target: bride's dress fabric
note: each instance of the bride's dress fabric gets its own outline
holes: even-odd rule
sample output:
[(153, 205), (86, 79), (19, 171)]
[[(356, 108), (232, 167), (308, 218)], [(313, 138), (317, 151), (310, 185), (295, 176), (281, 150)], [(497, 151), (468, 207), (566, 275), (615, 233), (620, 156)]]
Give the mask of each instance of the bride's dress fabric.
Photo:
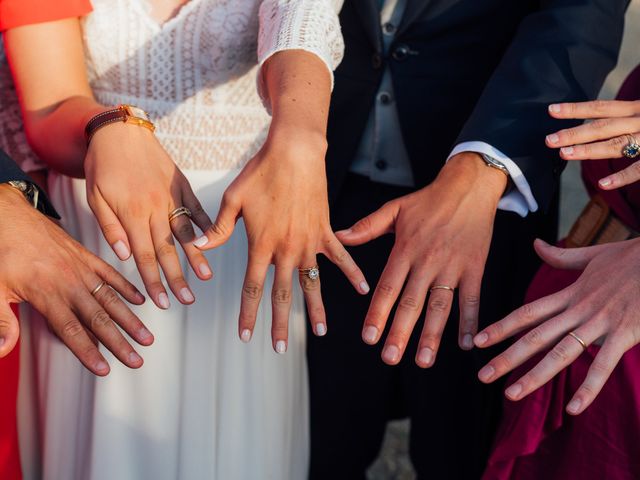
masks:
[[(238, 340), (237, 323), (247, 250), (244, 226), (240, 223), (228, 245), (207, 254), (216, 276), (209, 282), (199, 281), (181, 256), (185, 276), (196, 296), (196, 304), (185, 308), (172, 298), (172, 307), (163, 313), (150, 302), (134, 310), (155, 334), (155, 344), (141, 351), (146, 364), (135, 372), (121, 365), (103, 349), (113, 369), (107, 378), (94, 378), (48, 330), (41, 320), (26, 321), (25, 342), (32, 348), (23, 357), (21, 419), (23, 462), (26, 479), (71, 480), (218, 479), (222, 480), (305, 479), (309, 452), (304, 307), (301, 292), (296, 289), (292, 308), (289, 346), (286, 355), (275, 354), (270, 340), (270, 271), (252, 343), (246, 346)], [(337, 15), (341, 0), (190, 0), (174, 17), (160, 26), (151, 16), (149, 6), (142, 0), (94, 0), (94, 12), (82, 20), (89, 77), (97, 99), (106, 106), (129, 102), (146, 110), (155, 122), (159, 140), (185, 174), (206, 210), (215, 217), (224, 190), (264, 142), (270, 119), (260, 94), (259, 64), (271, 55), (285, 49), (303, 49), (316, 54), (333, 70), (340, 61), (343, 47)], [(133, 260), (120, 262), (105, 242), (86, 201), (84, 181), (53, 174), (50, 179), (51, 196), (69, 232), (142, 288)]]

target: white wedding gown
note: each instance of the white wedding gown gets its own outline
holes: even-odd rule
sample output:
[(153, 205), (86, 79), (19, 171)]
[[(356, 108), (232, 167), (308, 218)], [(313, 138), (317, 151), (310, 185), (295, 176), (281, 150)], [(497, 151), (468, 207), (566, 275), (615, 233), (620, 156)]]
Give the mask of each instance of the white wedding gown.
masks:
[[(292, 309), (289, 347), (285, 356), (274, 353), (270, 341), (270, 293), (266, 290), (253, 340), (248, 346), (238, 340), (237, 323), (247, 250), (244, 228), (241, 222), (227, 245), (207, 255), (216, 275), (210, 282), (199, 282), (182, 256), (183, 269), (197, 299), (195, 304), (186, 308), (173, 299), (170, 310), (162, 312), (149, 301), (135, 311), (156, 336), (155, 344), (141, 351), (146, 362), (139, 371), (128, 370), (103, 349), (113, 369), (108, 378), (94, 378), (47, 329), (43, 322), (34, 318), (25, 332), (21, 400), (21, 445), (26, 480), (199, 480), (297, 480), (306, 478), (309, 449), (304, 305), (300, 291), (296, 291)], [(326, 0), (192, 0), (162, 26), (152, 19), (144, 0), (94, 0), (94, 12), (83, 21), (89, 78), (97, 99), (105, 105), (133, 104), (145, 109), (156, 123), (159, 140), (185, 174), (206, 210), (215, 217), (224, 190), (264, 141), (270, 119), (256, 90), (259, 62), (283, 49), (304, 49), (318, 55), (333, 70), (341, 58), (343, 45), (336, 13), (342, 1)], [(133, 260), (121, 263), (105, 242), (86, 201), (84, 181), (53, 174), (50, 180), (51, 196), (69, 232), (142, 288)]]

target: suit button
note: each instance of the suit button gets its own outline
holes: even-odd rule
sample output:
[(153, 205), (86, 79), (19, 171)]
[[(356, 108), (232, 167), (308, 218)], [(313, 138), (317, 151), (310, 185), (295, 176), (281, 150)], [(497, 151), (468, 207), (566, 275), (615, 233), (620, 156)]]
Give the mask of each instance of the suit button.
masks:
[(382, 29), (384, 34), (389, 35), (394, 35), (396, 31), (396, 27), (393, 23), (389, 22), (388, 22), (383, 25)]
[(390, 93), (386, 92), (380, 92), (378, 96), (378, 99), (382, 105), (388, 105), (392, 102), (392, 98)]
[(378, 170), (383, 171), (387, 169), (388, 165), (386, 161), (382, 159), (380, 159), (376, 161), (375, 165)]
[(372, 67), (377, 70), (381, 68), (382, 66), (382, 56), (381, 54), (376, 52), (372, 56)]
[(392, 57), (397, 61), (404, 61), (409, 56), (410, 52), (410, 50), (408, 46), (404, 45), (400, 45), (396, 47), (392, 53)]

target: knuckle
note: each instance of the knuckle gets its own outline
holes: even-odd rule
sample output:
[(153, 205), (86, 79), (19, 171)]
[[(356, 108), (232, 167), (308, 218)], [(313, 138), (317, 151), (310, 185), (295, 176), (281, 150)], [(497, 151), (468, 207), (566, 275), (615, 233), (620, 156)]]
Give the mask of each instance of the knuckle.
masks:
[(106, 286), (100, 290), (101, 297), (100, 301), (104, 308), (110, 308), (118, 304), (119, 304), (120, 300), (117, 294), (113, 290), (112, 288)]
[(590, 370), (594, 373), (600, 376), (608, 376), (610, 369), (607, 363), (602, 360), (598, 360), (597, 357), (592, 364)]
[(555, 362), (563, 364), (567, 363), (570, 359), (570, 354), (566, 345), (560, 342), (549, 352), (549, 358)]
[(616, 149), (624, 147), (628, 143), (628, 139), (624, 136), (618, 136), (613, 138), (609, 141), (609, 145), (616, 148)]
[(110, 324), (111, 320), (108, 314), (104, 310), (100, 309), (91, 314), (90, 319), (89, 318), (91, 329), (94, 331), (102, 329)]
[(398, 308), (404, 310), (414, 312), (420, 309), (420, 304), (418, 300), (414, 297), (409, 295), (405, 295), (400, 300)]
[(62, 337), (70, 339), (74, 338), (81, 334), (84, 330), (83, 326), (76, 320), (72, 320), (65, 323), (62, 328), (61, 333), (62, 333)]
[(137, 263), (142, 267), (156, 266), (157, 260), (155, 252), (148, 251), (140, 252), (137, 258)]
[(480, 296), (477, 294), (466, 294), (462, 296), (462, 300), (463, 304), (464, 304), (471, 307), (475, 307), (479, 306), (480, 302)]
[(301, 285), (302, 289), (306, 292), (310, 292), (318, 290), (320, 287), (320, 283), (319, 281), (310, 279), (310, 278), (305, 277), (301, 279)]
[(505, 353), (498, 355), (494, 360), (494, 364), (497, 371), (502, 372), (511, 371), (513, 364), (511, 360), (507, 354)]
[(112, 223), (106, 223), (102, 225), (101, 226), (102, 231), (105, 236), (105, 237), (110, 238), (117, 234), (118, 234), (122, 231), (121, 226), (117, 223)]
[(191, 241), (195, 235), (195, 232), (190, 222), (186, 222), (179, 225), (176, 229), (176, 235), (184, 241)]
[(436, 299), (431, 299), (429, 303), (429, 309), (436, 312), (444, 312), (448, 309), (449, 305), (449, 302), (443, 299), (439, 298), (434, 298)]
[(198, 216), (202, 215), (206, 213), (204, 209), (199, 201), (195, 201), (195, 202), (190, 209), (193, 216)]
[(339, 265), (344, 263), (348, 259), (349, 255), (346, 250), (342, 249), (339, 249), (341, 250), (337, 252), (333, 255), (333, 263), (337, 264)]
[(251, 300), (256, 300), (260, 298), (262, 294), (262, 287), (260, 284), (253, 282), (247, 282), (243, 287), (242, 291), (242, 295), (244, 299)]
[(524, 305), (520, 308), (520, 312), (522, 316), (525, 320), (532, 320), (536, 318), (536, 313), (535, 308), (532, 303), (529, 303)]
[(389, 284), (385, 283), (379, 283), (376, 289), (379, 295), (386, 298), (392, 297), (395, 293), (395, 290), (393, 286)]
[(597, 119), (591, 122), (591, 126), (593, 129), (600, 130), (605, 129), (611, 125), (611, 120), (609, 119)]
[(524, 343), (530, 346), (539, 346), (543, 341), (543, 339), (540, 331), (538, 328), (534, 328), (534, 329), (528, 332), (522, 339)]
[(603, 100), (600, 99), (592, 101), (590, 105), (591, 109), (597, 113), (603, 113), (607, 112), (610, 104), (610, 102)]
[(163, 258), (169, 256), (173, 255), (175, 252), (175, 247), (172, 245), (168, 243), (163, 243), (157, 247), (156, 251), (157, 257)]
[(211, 227), (212, 232), (216, 235), (219, 236), (227, 236), (229, 229), (222, 221), (218, 220), (216, 220), (216, 221)]
[(291, 300), (291, 293), (289, 289), (283, 288), (274, 289), (272, 293), (272, 300), (274, 304), (289, 304)]

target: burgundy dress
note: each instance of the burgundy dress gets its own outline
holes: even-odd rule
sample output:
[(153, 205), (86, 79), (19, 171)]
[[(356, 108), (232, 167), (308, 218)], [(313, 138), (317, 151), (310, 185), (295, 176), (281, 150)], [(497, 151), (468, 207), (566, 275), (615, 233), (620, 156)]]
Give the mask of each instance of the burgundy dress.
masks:
[[(483, 480), (568, 480), (633, 480), (640, 479), (640, 346), (636, 346), (625, 354), (600, 394), (587, 410), (576, 418), (565, 413), (565, 407), (584, 379), (599, 347), (592, 344), (576, 361), (547, 384), (521, 401), (513, 402), (505, 399), (504, 414)], [(640, 183), (609, 192), (598, 189), (597, 181), (609, 174), (620, 170), (633, 162), (627, 159), (582, 162), (583, 179), (590, 194), (599, 193), (624, 223), (640, 232)], [(581, 272), (563, 271), (544, 265), (537, 274), (528, 292), (528, 302), (556, 292), (568, 286), (578, 278)], [(622, 87), (618, 98), (625, 100), (640, 99), (640, 67), (635, 70)], [(532, 367), (541, 357), (537, 357), (513, 373), (508, 384), (512, 383)]]

